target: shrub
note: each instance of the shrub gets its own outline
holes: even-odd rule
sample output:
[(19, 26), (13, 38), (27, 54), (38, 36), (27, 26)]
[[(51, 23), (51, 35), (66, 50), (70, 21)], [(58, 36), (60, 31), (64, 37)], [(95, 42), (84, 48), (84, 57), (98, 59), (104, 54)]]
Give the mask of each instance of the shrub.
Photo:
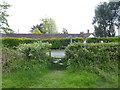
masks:
[(100, 43), (102, 41), (106, 43), (115, 42), (116, 42), (120, 41), (120, 37), (96, 37), (94, 38), (87, 38), (86, 42), (89, 43)]
[[(33, 63), (31, 62), (35, 63), (38, 62), (43, 65), (43, 64), (45, 65), (49, 65), (48, 59), (49, 61), (50, 59), (50, 58), (46, 53), (49, 49), (51, 46), (51, 44), (39, 42), (36, 42), (32, 44), (21, 44), (18, 46), (18, 50), (12, 49), (13, 48), (2, 47), (2, 71), (4, 72), (8, 72), (18, 69), (16, 68), (20, 68), (24, 67), (25, 69), (28, 68), (27, 63), (26, 65), (27, 62), (31, 63), (29, 62)], [(22, 63), (23, 61), (23, 65), (18, 65), (20, 64), (16, 62), (20, 62)]]
[[(118, 50), (119, 46), (119, 44), (117, 43), (98, 43), (92, 44), (94, 43), (89, 44), (75, 43), (74, 44), (70, 44), (65, 50), (66, 54), (65, 59), (67, 60), (67, 64), (70, 66), (75, 67), (79, 67), (83, 66), (83, 68), (91, 65), (99, 65), (101, 69), (102, 67), (102, 69), (108, 66), (104, 65), (110, 61), (111, 62), (112, 62), (113, 65), (115, 65), (114, 63), (118, 62), (119, 56)], [(113, 68), (115, 67), (110, 67)], [(110, 64), (109, 66), (111, 66)]]
[(18, 60), (19, 57), (16, 50), (7, 48), (5, 47), (3, 47), (2, 50), (2, 71), (5, 72), (9, 72), (9, 68), (11, 67), (11, 64), (17, 60)]
[(51, 44), (48, 43), (36, 42), (32, 44), (20, 44), (18, 47), (19, 52), (23, 54), (23, 56), (24, 54), (26, 59), (31, 59), (40, 60), (42, 61), (40, 62), (45, 62), (41, 60), (46, 60), (45, 59), (47, 55), (46, 56), (46, 52), (50, 49), (51, 45)]

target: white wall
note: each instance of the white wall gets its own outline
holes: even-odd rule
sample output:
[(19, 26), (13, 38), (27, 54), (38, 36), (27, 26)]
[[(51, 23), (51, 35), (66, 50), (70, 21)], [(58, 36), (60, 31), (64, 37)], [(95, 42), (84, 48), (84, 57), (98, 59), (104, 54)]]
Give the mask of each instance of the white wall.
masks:
[(91, 38), (95, 36), (91, 34), (89, 37)]

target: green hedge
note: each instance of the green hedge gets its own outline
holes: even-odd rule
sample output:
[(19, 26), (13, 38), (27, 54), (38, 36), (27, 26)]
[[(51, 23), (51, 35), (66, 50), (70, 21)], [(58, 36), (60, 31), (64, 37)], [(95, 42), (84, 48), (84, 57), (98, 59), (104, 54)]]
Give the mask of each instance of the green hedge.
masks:
[(120, 41), (120, 37), (96, 37), (94, 38), (87, 38), (86, 42), (89, 43), (100, 43), (102, 41), (106, 43), (112, 42), (116, 42)]
[(114, 62), (118, 61), (120, 57), (118, 51), (119, 49), (117, 48), (120, 48), (118, 43), (89, 43), (85, 44), (81, 43), (73, 43), (75, 44), (71, 44), (65, 49), (66, 53), (65, 60), (67, 61), (66, 63), (71, 66), (76, 67), (76, 66), (78, 67), (82, 65), (83, 67), (83, 65), (88, 66), (92, 63), (98, 64), (101, 65), (104, 63), (109, 62), (107, 61), (112, 61), (114, 65)]
[[(50, 48), (55, 49), (65, 49), (70, 43), (70, 38), (68, 37), (66, 38), (59, 38), (45, 39), (41, 40), (44, 42), (48, 42), (52, 44), (52, 47)], [(83, 43), (84, 39), (83, 41), (83, 38), (79, 37), (74, 37), (73, 39), (72, 37), (72, 42), (79, 42)]]
[[(36, 41), (48, 42), (52, 44), (52, 47), (50, 48), (55, 49), (64, 49), (69, 43), (70, 45), (70, 38), (58, 38), (44, 39), (36, 38), (38, 39), (33, 38), (35, 39), (27, 38), (19, 38), (7, 37), (4, 37), (0, 38), (1, 40), (2, 38), (2, 42), (3, 46), (8, 47), (12, 47), (12, 48), (16, 47), (20, 44), (24, 44), (27, 43), (25, 44), (31, 43), (38, 42)], [(83, 42), (83, 38), (79, 37), (74, 37), (72, 41), (75, 42)]]
[(4, 37), (0, 38), (2, 41), (2, 45), (6, 47), (14, 48), (18, 46), (20, 44), (22, 44), (27, 43), (25, 44), (36, 42), (36, 41), (40, 41), (40, 38), (39, 40), (37, 39), (23, 38), (19, 38), (7, 37)]

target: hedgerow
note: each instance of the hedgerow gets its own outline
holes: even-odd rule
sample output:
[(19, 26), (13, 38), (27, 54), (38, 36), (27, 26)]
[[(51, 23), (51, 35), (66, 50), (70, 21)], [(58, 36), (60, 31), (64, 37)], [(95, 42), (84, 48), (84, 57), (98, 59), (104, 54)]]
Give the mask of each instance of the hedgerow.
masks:
[(114, 65), (116, 64), (116, 66), (118, 61), (120, 57), (119, 54), (118, 50), (120, 50), (117, 48), (120, 48), (118, 43), (93, 43), (89, 44), (88, 42), (88, 44), (78, 43), (72, 43), (74, 44), (70, 44), (65, 50), (66, 54), (65, 59), (67, 63), (68, 66), (72, 67), (76, 68), (74, 67), (78, 68), (83, 67), (83, 68), (93, 66), (93, 67), (97, 65), (102, 69), (106, 69), (104, 68), (109, 66), (107, 65), (108, 62), (112, 62), (112, 64), (110, 65), (108, 65), (112, 68), (110, 69), (115, 68), (111, 66)]
[[(72, 38), (67, 37), (68, 38), (57, 38), (45, 39), (41, 40), (44, 42), (48, 42), (52, 44), (52, 47), (50, 48), (55, 49), (64, 49), (69, 45), (71, 41), (69, 40)], [(82, 43), (84, 41), (83, 38), (79, 37), (75, 37), (73, 38), (72, 39), (73, 44), (75, 42), (81, 42)]]
[[(26, 44), (31, 43), (38, 42), (36, 41), (48, 42), (52, 44), (52, 47), (50, 48), (55, 49), (64, 49), (69, 43), (70, 45), (70, 38), (58, 38), (44, 39), (36, 38), (38, 39), (34, 38), (30, 39), (32, 38), (19, 38), (7, 37), (4, 37), (0, 38), (1, 40), (2, 38), (2, 45), (9, 48), (15, 48), (19, 45), (21, 44), (25, 44), (26, 42)], [(71, 39), (73, 40), (71, 41), (76, 42), (83, 42), (83, 38), (79, 37), (75, 37)]]
[(120, 37), (96, 37), (92, 38), (87, 38), (86, 42), (89, 43), (100, 43), (102, 41), (105, 43), (116, 42), (120, 41)]
[(1, 40), (2, 38), (2, 43), (3, 47), (14, 48), (21, 44), (27, 43), (25, 44), (32, 43), (38, 41), (40, 41), (40, 39), (36, 39), (24, 38), (19, 38), (7, 37), (4, 37), (0, 38)]

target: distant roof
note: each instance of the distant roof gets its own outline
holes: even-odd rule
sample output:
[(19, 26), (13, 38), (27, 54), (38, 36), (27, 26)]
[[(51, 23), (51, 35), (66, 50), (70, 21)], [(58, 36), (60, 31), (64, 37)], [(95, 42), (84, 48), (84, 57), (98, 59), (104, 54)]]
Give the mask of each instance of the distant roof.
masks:
[(32, 38), (58, 38), (71, 37), (81, 37), (85, 39), (91, 35), (96, 36), (92, 33), (85, 33), (81, 34), (2, 34), (2, 37), (17, 37), (21, 38), (19, 37)]
[(84, 39), (90, 36), (91, 35), (96, 36), (92, 33), (84, 33), (79, 35), (81, 36), (79, 37), (83, 37)]

